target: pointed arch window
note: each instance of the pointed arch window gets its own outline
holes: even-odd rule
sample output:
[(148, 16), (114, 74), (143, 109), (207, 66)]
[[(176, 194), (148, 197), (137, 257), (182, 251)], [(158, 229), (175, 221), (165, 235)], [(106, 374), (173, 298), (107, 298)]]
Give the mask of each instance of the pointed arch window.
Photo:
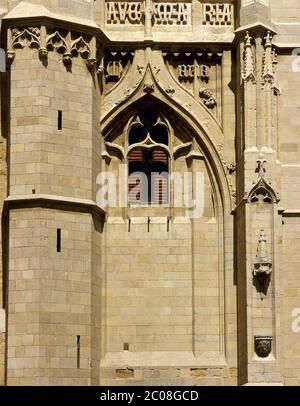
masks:
[(128, 200), (131, 205), (141, 204), (156, 205), (167, 205), (169, 201), (169, 130), (167, 122), (161, 117), (150, 112), (146, 112), (133, 118), (129, 124), (128, 129), (128, 152), (127, 156), (128, 162)]

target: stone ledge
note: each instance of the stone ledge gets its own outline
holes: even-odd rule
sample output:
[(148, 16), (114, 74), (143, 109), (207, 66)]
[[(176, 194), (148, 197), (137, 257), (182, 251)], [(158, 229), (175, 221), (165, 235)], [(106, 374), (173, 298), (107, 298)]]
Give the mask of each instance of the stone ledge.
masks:
[(11, 196), (7, 197), (4, 201), (4, 211), (12, 209), (17, 209), (35, 207), (44, 207), (52, 209), (57, 209), (73, 211), (88, 212), (103, 215), (107, 212), (93, 201), (93, 200), (68, 197), (53, 195), (37, 194), (27, 195), (23, 195)]

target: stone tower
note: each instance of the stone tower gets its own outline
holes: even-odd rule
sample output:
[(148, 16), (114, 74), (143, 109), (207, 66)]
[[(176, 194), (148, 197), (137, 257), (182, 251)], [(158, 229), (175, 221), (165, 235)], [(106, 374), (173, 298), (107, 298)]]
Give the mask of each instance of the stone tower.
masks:
[(2, 0), (0, 9), (1, 49), (0, 55), (1, 87), (0, 199), (2, 210), (0, 301), (0, 383), (4, 385), (227, 385), (300, 385), (300, 318), (300, 143), (299, 139), (300, 29), (300, 7), (282, 0), (168, 0), (123, 1), (101, 0)]

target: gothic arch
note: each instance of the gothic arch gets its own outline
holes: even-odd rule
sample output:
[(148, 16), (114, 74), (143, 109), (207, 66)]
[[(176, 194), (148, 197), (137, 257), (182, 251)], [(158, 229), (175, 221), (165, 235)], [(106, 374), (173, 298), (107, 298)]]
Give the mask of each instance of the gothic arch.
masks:
[(111, 112), (111, 114), (104, 116), (101, 122), (101, 132), (104, 136), (108, 129), (113, 127), (115, 123), (119, 123), (119, 118), (127, 115), (129, 111), (134, 111), (136, 106), (151, 102), (156, 105), (161, 106), (161, 109), (167, 111), (167, 114), (173, 114), (181, 124), (185, 126), (191, 133), (193, 138), (202, 151), (207, 166), (216, 191), (220, 194), (221, 204), (225, 213), (230, 214), (233, 208), (230, 190), (221, 157), (209, 134), (205, 130), (203, 126), (192, 114), (181, 105), (161, 92), (151, 92), (151, 94), (146, 94), (143, 92), (138, 92), (125, 102)]

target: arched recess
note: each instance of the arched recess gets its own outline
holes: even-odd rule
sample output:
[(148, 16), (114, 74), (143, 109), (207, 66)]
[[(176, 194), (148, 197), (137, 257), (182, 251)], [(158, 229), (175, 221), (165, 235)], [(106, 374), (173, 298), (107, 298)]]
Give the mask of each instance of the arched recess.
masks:
[[(101, 123), (103, 142), (103, 170), (108, 171), (113, 162), (126, 163), (126, 146), (124, 131), (133, 114), (149, 110), (165, 117), (171, 125), (172, 141), (171, 161), (175, 161), (183, 157), (188, 172), (205, 171), (207, 177), (205, 181), (209, 186), (211, 202), (209, 214), (204, 212), (203, 218), (187, 218), (185, 222), (183, 212), (175, 211), (156, 212), (144, 206), (135, 217), (132, 210), (128, 211), (127, 206), (121, 210), (108, 211), (108, 219), (105, 232), (107, 255), (106, 268), (108, 294), (105, 299), (107, 322), (106, 345), (103, 352), (103, 365), (108, 365), (113, 358), (116, 363), (116, 353), (120, 353), (119, 366), (130, 360), (136, 354), (141, 352), (160, 353), (158, 365), (164, 366), (168, 365), (167, 353), (173, 350), (175, 363), (206, 364), (209, 357), (211, 365), (224, 365), (227, 355), (226, 338), (227, 275), (232, 269), (232, 250), (233, 232), (231, 212), (231, 195), (222, 162), (213, 143), (201, 124), (188, 111), (165, 94), (156, 91), (155, 94), (146, 94), (138, 92), (104, 118)], [(123, 247), (129, 256), (125, 258), (126, 280), (122, 294), (126, 296), (126, 290), (135, 285), (135, 298), (129, 300), (130, 304), (120, 312), (124, 311), (123, 317), (118, 318), (111, 307), (111, 303), (120, 303), (117, 290), (112, 288), (117, 278), (119, 287), (123, 273), (116, 274), (121, 254), (111, 255), (118, 250), (122, 252)], [(143, 307), (143, 302), (152, 310), (147, 321), (138, 317)], [(171, 241), (169, 250), (162, 254), (164, 248), (156, 249), (157, 241)], [(145, 247), (140, 257), (137, 251), (137, 246), (131, 247), (130, 243), (138, 239), (138, 247)], [(182, 331), (186, 331), (183, 336), (175, 331), (182, 315)], [(152, 291), (151, 280), (157, 273), (156, 291)], [(130, 347), (131, 355), (122, 353), (122, 344)], [(186, 313), (177, 306), (177, 302), (182, 303)], [(159, 275), (159, 271), (168, 275), (171, 280), (164, 280), (168, 276)], [(161, 313), (168, 312), (168, 321)], [(161, 296), (154, 293), (161, 288)], [(178, 284), (182, 278), (183, 289)], [(177, 340), (182, 340), (182, 345), (178, 346)], [(174, 291), (168, 292), (170, 285)], [(163, 331), (168, 338), (163, 338)], [(178, 143), (174, 144), (176, 136)], [(112, 212), (113, 219), (109, 220)], [(116, 338), (111, 341), (113, 334)], [(111, 326), (109, 320), (113, 320)]]

